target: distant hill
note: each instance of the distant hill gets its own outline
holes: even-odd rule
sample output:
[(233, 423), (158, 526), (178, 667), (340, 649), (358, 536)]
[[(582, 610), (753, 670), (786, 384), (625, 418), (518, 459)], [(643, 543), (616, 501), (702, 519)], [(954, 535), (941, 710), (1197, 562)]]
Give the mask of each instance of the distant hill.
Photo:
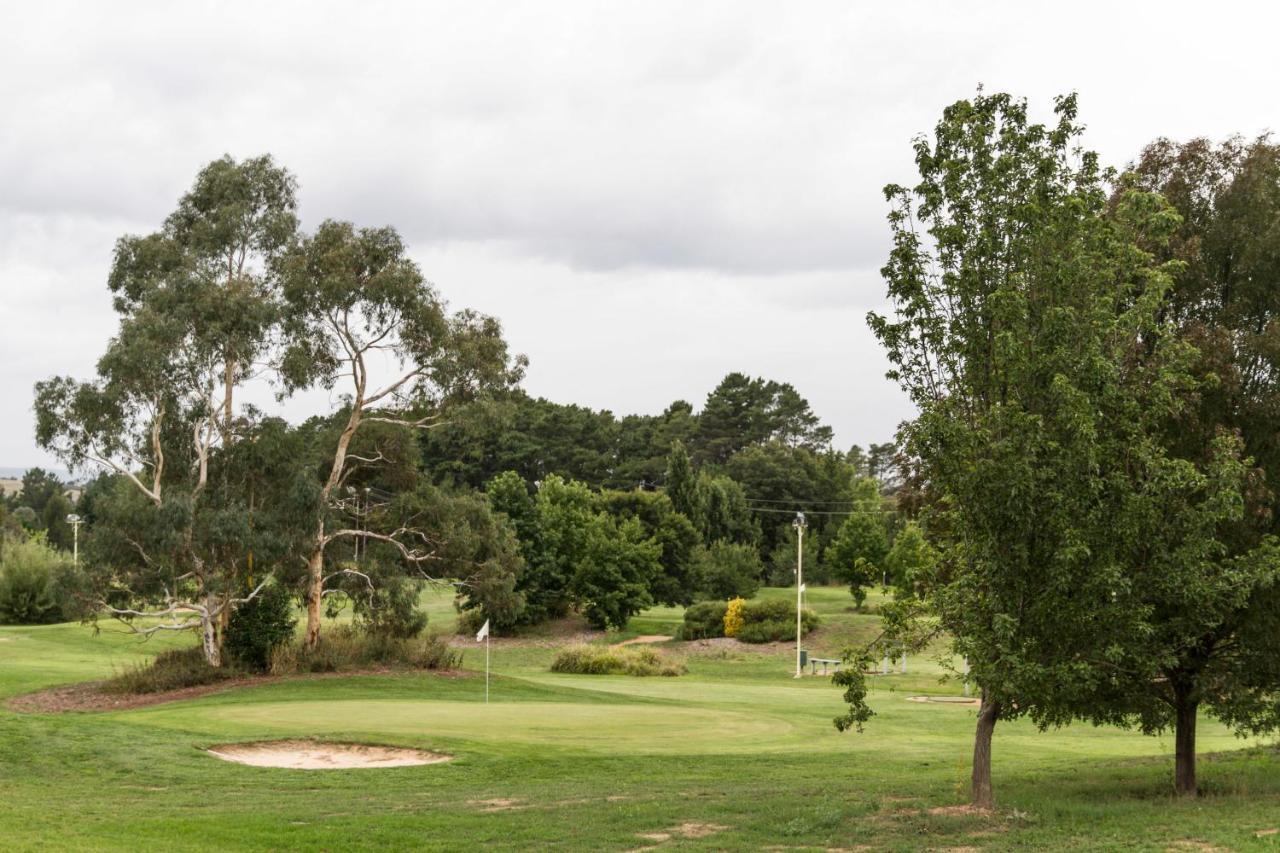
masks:
[(35, 467), (41, 467), (57, 476), (62, 482), (72, 482), (72, 478), (68, 471), (57, 468), (41, 466), (30, 466), (22, 467), (0, 466), (0, 479), (16, 479), (21, 480), (26, 471)]

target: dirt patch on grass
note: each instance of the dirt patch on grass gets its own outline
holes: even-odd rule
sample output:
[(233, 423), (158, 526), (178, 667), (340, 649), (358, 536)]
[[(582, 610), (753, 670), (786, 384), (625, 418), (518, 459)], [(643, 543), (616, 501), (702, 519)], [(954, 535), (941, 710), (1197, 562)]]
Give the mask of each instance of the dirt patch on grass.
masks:
[(381, 768), (436, 764), (452, 760), (452, 756), (420, 750), (373, 745), (286, 740), (223, 745), (205, 750), (211, 755), (224, 760), (259, 767), (311, 770), (331, 770)]
[(6, 707), (17, 712), (26, 713), (101, 712), (132, 709), (196, 698), (240, 687), (265, 685), (287, 680), (307, 680), (377, 675), (418, 676), (428, 674), (434, 677), (457, 678), (474, 677), (474, 673), (457, 670), (433, 670), (429, 672), (389, 668), (325, 673), (310, 673), (286, 676), (252, 676), (230, 679), (211, 684), (145, 694), (117, 694), (102, 692), (103, 681), (92, 681), (60, 686), (13, 697), (7, 701)]
[(980, 699), (967, 697), (949, 696), (932, 696), (923, 695), (907, 697), (907, 701), (919, 703), (940, 704), (961, 707), (980, 707), (981, 703)]
[(774, 655), (786, 650), (794, 651), (794, 643), (765, 643), (757, 644), (743, 643), (734, 638), (719, 637), (688, 641), (683, 645), (683, 650), (691, 654), (710, 655), (720, 657), (732, 652), (738, 652), (743, 654), (768, 655)]
[(483, 800), (469, 800), (467, 804), (479, 807), (480, 811), (487, 813), (522, 809), (526, 807), (522, 800), (509, 798), (494, 798)]
[(991, 812), (982, 809), (971, 804), (940, 806), (927, 809), (927, 814), (934, 816), (990, 816)]
[(651, 644), (664, 643), (672, 640), (674, 637), (663, 635), (643, 635), (623, 641), (613, 645), (616, 647), (621, 647), (642, 644)]
[(637, 837), (650, 841), (661, 843), (676, 839), (702, 839), (726, 831), (729, 827), (719, 824), (687, 821), (675, 826), (671, 827), (664, 830), (646, 833), (639, 833)]

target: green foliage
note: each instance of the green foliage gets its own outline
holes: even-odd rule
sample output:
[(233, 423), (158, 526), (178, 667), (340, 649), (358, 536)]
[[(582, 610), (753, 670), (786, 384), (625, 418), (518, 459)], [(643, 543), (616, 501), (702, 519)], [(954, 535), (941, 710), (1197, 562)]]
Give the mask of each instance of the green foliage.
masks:
[[(563, 615), (576, 605), (594, 627), (624, 627), (630, 617), (653, 602), (652, 591), (664, 579), (664, 544), (671, 547), (673, 575), (666, 580), (682, 581), (675, 573), (685, 571), (683, 551), (692, 546), (687, 525), (681, 522), (664, 497), (615, 496), (604, 500), (618, 511), (621, 522), (599, 509), (597, 497), (583, 484), (552, 475), (542, 482), (532, 499), (516, 474), (506, 474), (490, 482), (492, 506), (508, 518), (523, 535), (519, 548), (527, 566), (514, 589), (526, 602), (520, 621), (530, 624)], [(647, 536), (642, 517), (655, 524), (655, 537)]]
[[(796, 616), (794, 604), (784, 599), (748, 600), (741, 609), (742, 624), (736, 635), (738, 641), (756, 644), (794, 639), (796, 631)], [(686, 609), (678, 640), (694, 640), (725, 636), (726, 615), (729, 604), (722, 601), (698, 602)], [(801, 615), (802, 633), (807, 634), (819, 625), (820, 619), (811, 609), (805, 608)]]
[(678, 640), (697, 640), (724, 636), (724, 619), (727, 608), (727, 601), (702, 601), (685, 608), (682, 625), (679, 630)]
[(737, 372), (728, 374), (708, 396), (699, 418), (695, 444), (696, 455), (700, 461), (723, 465), (738, 451), (753, 445), (775, 442), (791, 447), (802, 447), (815, 451), (825, 451), (829, 446), (832, 434), (829, 427), (822, 426), (807, 403), (790, 384), (750, 377)]
[(661, 572), (661, 545), (646, 537), (639, 521), (633, 518), (618, 525), (606, 516), (598, 516), (588, 533), (584, 556), (575, 567), (572, 585), (573, 596), (581, 605), (583, 614), (594, 628), (625, 629), (630, 617), (654, 603), (649, 590)]
[(918, 590), (937, 563), (938, 555), (936, 551), (927, 541), (919, 524), (909, 520), (896, 536), (884, 563), (891, 584), (901, 592), (911, 594)]
[[(788, 526), (768, 555), (767, 572), (768, 586), (794, 586), (796, 582), (797, 556), (797, 534), (793, 527)], [(810, 528), (804, 537), (803, 546), (803, 570), (806, 583), (821, 584), (830, 579), (827, 567), (821, 560), (823, 532)]]
[(264, 671), (269, 668), (273, 649), (292, 640), (296, 620), (294, 615), (292, 598), (284, 588), (274, 583), (270, 583), (253, 598), (237, 606), (227, 625), (224, 646), (232, 661), (247, 669)]
[(699, 563), (697, 574), (701, 581), (700, 592), (706, 596), (717, 599), (742, 598), (751, 598), (760, 587), (764, 567), (754, 546), (717, 541), (709, 547), (700, 548), (696, 556)]
[(1237, 441), (1224, 433), (1203, 446), (1197, 458), (1177, 458), (1164, 443), (1170, 426), (1185, 415), (1202, 386), (1191, 371), (1196, 356), (1162, 306), (1180, 264), (1157, 259), (1149, 249), (1167, 244), (1180, 219), (1161, 197), (1126, 184), (1113, 200), (1095, 154), (1080, 150), (1075, 97), (1059, 98), (1051, 127), (1028, 122), (1026, 104), (1005, 95), (980, 95), (947, 108), (932, 138), (917, 141), (918, 185), (887, 187), (894, 247), (884, 271), (895, 316), (868, 318), (892, 365), (891, 373), (921, 411), (903, 430), (905, 454), (916, 459), (935, 501), (924, 520), (939, 535), (943, 553), (924, 584), (927, 600), (983, 690), (985, 721), (1028, 715), (1044, 727), (1083, 717), (1099, 722), (1130, 718), (1116, 684), (1179, 686), (1161, 666), (1191, 650), (1236, 606), (1244, 590), (1266, 588), (1276, 577), (1268, 560), (1235, 560), (1224, 573), (1222, 533), (1242, 521), (1247, 474)]
[(165, 651), (157, 654), (153, 660), (145, 664), (128, 666), (101, 685), (101, 691), (112, 694), (133, 695), (164, 692), (218, 683), (236, 677), (238, 673), (231, 667), (212, 667), (205, 659), (199, 646), (185, 649)]
[(700, 565), (696, 558), (701, 538), (693, 524), (685, 514), (676, 510), (668, 494), (637, 490), (624, 492), (608, 491), (599, 494), (599, 504), (615, 521), (624, 522), (628, 519), (635, 519), (640, 522), (645, 536), (657, 543), (660, 548), (659, 563), (662, 570), (653, 577), (649, 591), (654, 601), (672, 606), (688, 604), (693, 601), (701, 584)]
[[(743, 623), (737, 634), (738, 641), (755, 644), (782, 641), (796, 638), (796, 614), (794, 604), (788, 601), (779, 599), (748, 601), (742, 612)], [(801, 626), (802, 634), (807, 634), (819, 625), (819, 617), (811, 610), (805, 607), (801, 612)]]
[(631, 647), (607, 647), (584, 644), (577, 644), (560, 649), (551, 663), (551, 672), (596, 675), (677, 676), (687, 671), (684, 666), (665, 658), (654, 649)]
[(826, 561), (836, 577), (848, 584), (856, 603), (860, 606), (865, 599), (867, 588), (882, 580), (882, 574), (887, 568), (886, 560), (890, 551), (878, 481), (864, 477), (856, 483), (854, 489), (855, 498), (849, 514), (841, 524), (834, 539), (825, 552)]
[(5, 542), (0, 562), (0, 624), (44, 624), (62, 621), (68, 616), (61, 596), (71, 592), (66, 581), (72, 570), (68, 560), (49, 546), (42, 533)]

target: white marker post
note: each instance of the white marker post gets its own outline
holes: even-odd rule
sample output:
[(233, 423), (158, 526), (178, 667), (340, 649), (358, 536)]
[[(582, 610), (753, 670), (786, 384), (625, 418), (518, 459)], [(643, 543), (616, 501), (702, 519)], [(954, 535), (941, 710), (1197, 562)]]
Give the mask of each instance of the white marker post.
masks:
[(489, 700), (489, 681), (490, 659), (490, 645), (489, 641), (490, 631), (490, 623), (487, 619), (476, 636), (476, 642), (483, 640), (485, 643), (485, 703), (488, 704)]
[(801, 678), (803, 674), (801, 659), (802, 633), (802, 597), (804, 590), (802, 571), (803, 549), (803, 537), (806, 524), (803, 512), (797, 512), (793, 526), (797, 532), (797, 583), (796, 666), (795, 678)]

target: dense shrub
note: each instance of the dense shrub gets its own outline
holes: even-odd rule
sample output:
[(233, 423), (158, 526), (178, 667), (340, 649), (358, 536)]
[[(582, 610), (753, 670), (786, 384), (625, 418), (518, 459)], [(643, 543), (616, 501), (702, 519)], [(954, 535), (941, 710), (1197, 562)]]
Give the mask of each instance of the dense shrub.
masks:
[(264, 671), (270, 667), (272, 649), (292, 639), (296, 622), (291, 597), (283, 588), (275, 584), (270, 584), (251, 600), (238, 606), (228, 623), (224, 647), (230, 659), (249, 669)]
[(691, 605), (685, 610), (683, 623), (677, 633), (677, 639), (684, 640), (704, 639), (724, 636), (724, 619), (728, 604), (723, 601), (703, 601)]
[(415, 669), (453, 669), (461, 664), (461, 653), (451, 649), (443, 638), (433, 635), (408, 638), (395, 637), (385, 633), (370, 633), (351, 626), (341, 626), (323, 633), (315, 649), (309, 650), (301, 643), (295, 642), (277, 646), (271, 654), (270, 670), (274, 675), (301, 672), (335, 672), (376, 667), (393, 667)]
[(0, 624), (44, 624), (62, 621), (66, 618), (60, 597), (60, 592), (72, 570), (65, 556), (48, 546), (41, 536), (21, 537), (6, 541), (0, 565)]
[(191, 648), (161, 652), (149, 663), (130, 666), (103, 684), (101, 689), (105, 692), (119, 694), (141, 694), (161, 692), (214, 683), (236, 677), (239, 673), (232, 667), (213, 667), (208, 664), (200, 647), (196, 646)]
[(676, 676), (683, 674), (686, 670), (683, 665), (665, 658), (655, 650), (647, 648), (608, 647), (579, 644), (560, 649), (551, 665), (552, 672), (593, 675)]
[[(741, 624), (734, 637), (742, 642), (760, 643), (784, 640), (795, 636), (795, 615), (794, 604), (784, 599), (745, 602), (740, 610)], [(698, 602), (685, 610), (685, 620), (678, 633), (678, 639), (689, 640), (726, 636), (727, 614), (730, 602)], [(806, 608), (801, 617), (802, 632), (807, 634), (819, 624), (818, 616)]]

